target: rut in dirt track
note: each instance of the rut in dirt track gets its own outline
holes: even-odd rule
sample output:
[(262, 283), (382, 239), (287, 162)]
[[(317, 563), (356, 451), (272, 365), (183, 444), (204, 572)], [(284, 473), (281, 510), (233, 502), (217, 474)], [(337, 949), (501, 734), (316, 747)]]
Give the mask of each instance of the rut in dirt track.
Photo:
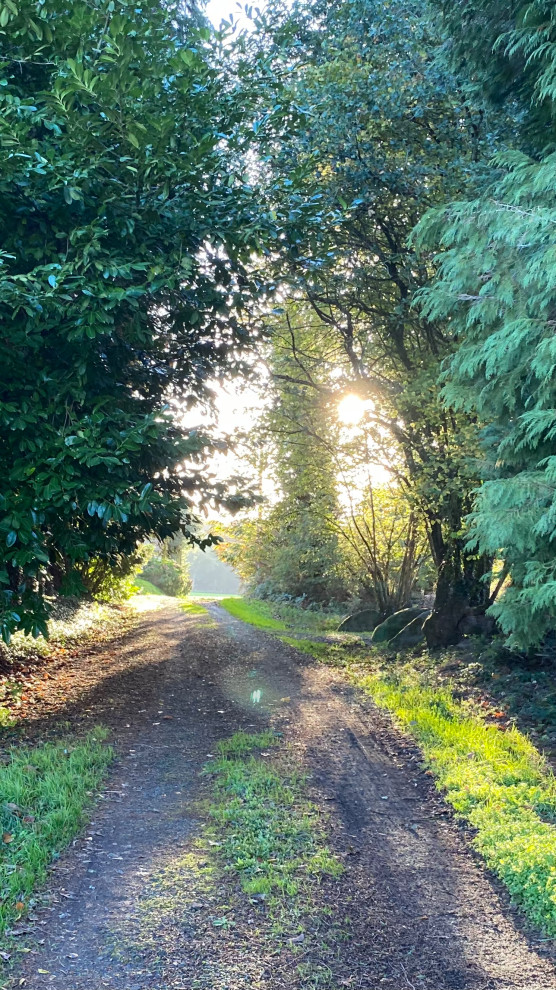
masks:
[[(138, 627), (120, 642), (118, 650), (97, 657), (85, 693), (68, 701), (65, 717), (85, 724), (102, 722), (110, 727), (119, 753), (116, 766), (91, 826), (57, 865), (35, 927), (43, 944), (34, 944), (10, 985), (59, 990), (224, 990), (300, 988), (317, 986), (391, 990), (556, 990), (556, 972), (539, 935), (527, 935), (509, 907), (507, 897), (479, 866), (420, 765), (418, 755), (368, 699), (358, 696), (337, 673), (310, 661), (282, 643), (235, 620), (214, 604), (209, 618), (186, 615), (173, 605), (146, 614)], [(214, 912), (229, 890), (206, 894), (202, 903), (192, 905), (188, 855), (202, 826), (203, 780), (199, 773), (218, 740), (240, 729), (254, 732), (268, 725), (277, 727), (309, 773), (313, 799), (328, 810), (330, 843), (347, 865), (344, 875), (324, 897), (333, 914), (349, 911), (349, 938), (335, 942), (329, 932), (315, 924), (305, 953), (294, 955), (290, 942), (269, 944), (256, 940), (265, 905), (248, 905), (228, 932), (213, 928)], [(299, 965), (300, 959), (315, 963), (312, 969)], [(163, 896), (156, 884), (165, 875)]]

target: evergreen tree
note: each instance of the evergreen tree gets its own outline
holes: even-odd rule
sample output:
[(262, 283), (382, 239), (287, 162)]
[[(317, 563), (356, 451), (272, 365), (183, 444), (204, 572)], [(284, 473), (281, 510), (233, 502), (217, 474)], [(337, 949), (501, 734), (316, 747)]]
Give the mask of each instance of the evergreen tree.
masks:
[[(556, 8), (552, 2), (537, 0), (523, 8), (484, 0), (480, 10), (495, 24), (503, 24), (504, 32), (481, 42), (477, 32), (468, 53), (477, 80), (483, 77), (490, 44), (494, 44), (497, 67), (511, 83), (516, 102), (532, 112), (518, 134), (517, 146), (494, 160), (491, 183), (483, 197), (457, 202), (425, 218), (418, 233), (423, 244), (441, 244), (438, 279), (423, 295), (423, 315), (431, 320), (449, 320), (461, 343), (448, 369), (444, 395), (451, 407), (477, 414), (487, 425), (483, 438), (489, 464), (472, 518), (472, 542), (479, 552), (502, 555), (509, 569), (512, 584), (491, 610), (514, 646), (536, 646), (556, 624), (556, 355), (554, 330), (556, 313), (556, 255), (554, 250), (556, 161)], [(447, 23), (461, 47), (460, 28), (452, 16)], [(469, 11), (475, 4), (463, 4)]]

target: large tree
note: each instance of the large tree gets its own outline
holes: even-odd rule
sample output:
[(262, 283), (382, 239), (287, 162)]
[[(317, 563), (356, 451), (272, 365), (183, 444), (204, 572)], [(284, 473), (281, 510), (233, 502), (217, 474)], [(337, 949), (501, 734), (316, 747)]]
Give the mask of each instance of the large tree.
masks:
[(1, 446), (0, 549), (0, 630), (5, 639), (18, 627), (37, 635), (46, 632), (44, 592), (64, 584), (83, 560), (119, 560), (150, 533), (163, 538), (181, 528), (188, 532), (191, 515), (200, 500), (226, 494), (199, 472), (207, 440), (183, 426), (183, 410), (208, 397), (208, 382), (239, 366), (248, 339), (241, 316), (262, 289), (247, 268), (254, 250), (260, 248), (262, 227), (242, 162), (245, 108), (226, 77), (225, 64), (200, 17), (179, 4), (101, 0), (71, 4), (63, 0), (0, 2), (0, 306)]
[[(489, 594), (484, 578), (490, 567), (490, 557), (467, 549), (463, 529), (478, 479), (477, 429), (472, 417), (446, 412), (440, 401), (437, 379), (441, 363), (454, 346), (449, 323), (420, 314), (414, 307), (415, 294), (433, 274), (428, 262), (419, 258), (409, 240), (412, 229), (429, 208), (481, 182), (481, 161), (495, 139), (481, 107), (437, 56), (443, 42), (429, 8), (412, 0), (351, 0), (325, 3), (317, 1), (278, 15), (271, 30), (279, 101), (270, 104), (260, 128), (261, 154), (267, 171), (269, 196), (284, 226), (282, 250), (278, 254), (283, 276), (285, 259), (292, 293), (302, 293), (339, 350), (349, 369), (336, 381), (340, 390), (349, 385), (375, 403), (377, 431), (387, 432), (404, 459), (405, 479), (427, 524), (432, 555), (438, 572), (436, 608), (426, 630), (432, 646), (458, 639), (458, 622), (469, 607), (486, 608)], [(275, 106), (292, 108), (289, 116)]]

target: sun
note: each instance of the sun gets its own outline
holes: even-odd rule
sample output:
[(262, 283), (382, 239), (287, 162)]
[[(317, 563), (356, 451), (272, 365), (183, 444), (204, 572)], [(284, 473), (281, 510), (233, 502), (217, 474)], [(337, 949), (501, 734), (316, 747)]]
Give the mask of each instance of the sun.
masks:
[(353, 426), (358, 424), (362, 419), (369, 404), (355, 394), (348, 394), (338, 402), (338, 418), (343, 425)]

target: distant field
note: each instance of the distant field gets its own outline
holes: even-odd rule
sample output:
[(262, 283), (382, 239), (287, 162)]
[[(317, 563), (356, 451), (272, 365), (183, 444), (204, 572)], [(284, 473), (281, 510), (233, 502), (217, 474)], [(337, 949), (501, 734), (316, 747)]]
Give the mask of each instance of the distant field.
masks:
[(186, 597), (191, 598), (200, 598), (207, 599), (207, 598), (219, 600), (230, 598), (241, 598), (241, 595), (217, 594), (209, 591), (205, 592), (195, 591), (197, 592), (192, 592)]

